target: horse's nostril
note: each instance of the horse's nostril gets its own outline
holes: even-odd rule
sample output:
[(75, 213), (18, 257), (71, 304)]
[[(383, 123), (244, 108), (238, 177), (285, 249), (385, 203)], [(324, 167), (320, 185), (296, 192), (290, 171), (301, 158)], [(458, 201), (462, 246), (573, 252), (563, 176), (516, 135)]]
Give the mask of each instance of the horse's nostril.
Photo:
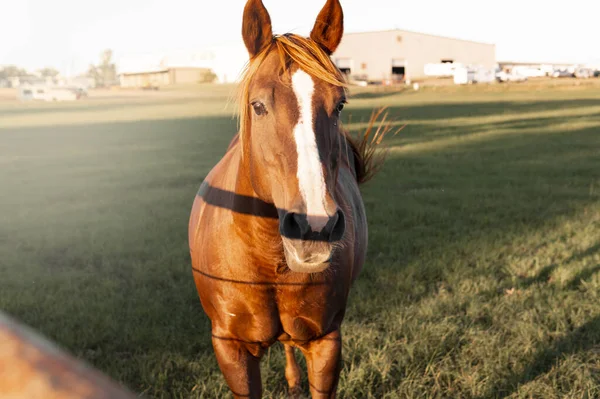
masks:
[(293, 217), (296, 223), (299, 227), (300, 229), (301, 235), (303, 235), (307, 234), (309, 230), (309, 226), (308, 221), (306, 215), (302, 214), (295, 213), (294, 212)]
[(280, 221), (280, 232), (282, 236), (291, 239), (314, 240), (331, 242), (338, 241), (343, 237), (345, 230), (345, 216), (339, 209), (334, 215), (329, 218), (326, 224), (320, 232), (314, 231), (309, 223), (306, 215), (301, 213), (294, 213), (292, 212), (286, 213)]
[(332, 217), (330, 217), (326, 225), (322, 231), (321, 235), (326, 241), (331, 242), (338, 241), (342, 238), (345, 231), (345, 217), (342, 211), (338, 210)]
[(305, 215), (291, 212), (286, 213), (280, 223), (280, 232), (282, 236), (292, 239), (300, 239), (308, 233), (309, 227), (307, 219)]
[(330, 242), (337, 241), (341, 240), (344, 234), (345, 230), (345, 218), (344, 213), (340, 210), (338, 210), (332, 219), (335, 218), (333, 223), (333, 227), (329, 239)]

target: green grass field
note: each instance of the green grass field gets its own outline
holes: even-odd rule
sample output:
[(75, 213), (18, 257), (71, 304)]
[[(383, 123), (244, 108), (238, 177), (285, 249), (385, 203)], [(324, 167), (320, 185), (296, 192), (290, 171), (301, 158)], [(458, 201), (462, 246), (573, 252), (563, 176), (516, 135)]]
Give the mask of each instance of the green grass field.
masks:
[[(341, 398), (599, 398), (600, 386), (600, 84), (551, 87), (525, 85), (425, 89), (418, 92), (358, 91), (345, 112), (351, 120), (346, 127), (360, 131), (374, 106), (387, 105), (399, 124), (409, 124), (401, 133), (386, 142), (392, 148), (384, 170), (362, 189), (371, 227), (368, 261), (351, 294), (344, 330), (344, 364), (339, 391)], [(228, 96), (232, 87), (209, 86), (193, 91), (180, 90), (124, 96), (118, 92), (72, 104), (22, 104), (0, 101), (0, 310), (6, 311), (135, 391), (156, 398), (199, 398), (230, 397), (211, 348), (208, 318), (203, 314), (193, 283), (187, 245), (187, 223), (192, 201), (203, 178), (224, 152), (236, 126)], [(284, 359), (282, 347), (275, 344), (262, 361), (265, 397), (285, 397)]]

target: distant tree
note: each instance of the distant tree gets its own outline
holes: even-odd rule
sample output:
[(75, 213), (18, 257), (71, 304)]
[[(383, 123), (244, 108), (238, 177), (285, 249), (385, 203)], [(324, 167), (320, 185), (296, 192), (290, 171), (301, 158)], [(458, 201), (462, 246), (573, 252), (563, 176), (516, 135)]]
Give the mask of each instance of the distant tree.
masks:
[(98, 73), (98, 69), (95, 65), (91, 64), (90, 65), (88, 69), (87, 76), (95, 80), (96, 87), (100, 87), (102, 82), (100, 81), (102, 80), (99, 71)]
[(108, 49), (103, 51), (100, 57), (100, 61), (99, 65), (90, 65), (88, 72), (88, 76), (94, 79), (97, 87), (103, 87), (108, 86), (112, 84), (117, 81), (116, 65), (112, 61), (112, 50)]
[(200, 76), (199, 83), (214, 83), (218, 78), (218, 76), (210, 69), (205, 70)]
[(8, 65), (10, 66), (1, 67), (0, 70), (0, 79), (4, 79), (14, 77), (21, 77), (28, 76), (28, 74), (26, 70), (17, 67), (13, 65)]
[(49, 77), (53, 78), (59, 75), (59, 71), (55, 69), (50, 67), (45, 67), (47, 68), (40, 69), (39, 72), (42, 77)]

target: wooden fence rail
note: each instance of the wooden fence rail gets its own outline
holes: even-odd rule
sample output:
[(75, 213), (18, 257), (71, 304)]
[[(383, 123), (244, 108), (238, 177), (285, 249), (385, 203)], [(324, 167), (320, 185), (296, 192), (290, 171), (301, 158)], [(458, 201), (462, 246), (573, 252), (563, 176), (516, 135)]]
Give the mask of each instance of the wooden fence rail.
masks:
[(138, 396), (133, 394), (84, 362), (76, 359), (66, 352), (28, 327), (0, 311), (0, 398), (6, 399), (132, 399)]

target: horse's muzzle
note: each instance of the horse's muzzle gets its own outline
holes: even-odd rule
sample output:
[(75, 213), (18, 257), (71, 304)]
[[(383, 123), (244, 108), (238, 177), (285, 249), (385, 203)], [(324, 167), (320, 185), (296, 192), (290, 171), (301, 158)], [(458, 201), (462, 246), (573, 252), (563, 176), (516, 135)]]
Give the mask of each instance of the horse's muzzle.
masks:
[(290, 239), (282, 236), (284, 247), (284, 251), (287, 264), (290, 270), (301, 273), (317, 273), (326, 270), (330, 265), (333, 258), (334, 250), (334, 246), (328, 242), (318, 241), (308, 241), (296, 239)]

